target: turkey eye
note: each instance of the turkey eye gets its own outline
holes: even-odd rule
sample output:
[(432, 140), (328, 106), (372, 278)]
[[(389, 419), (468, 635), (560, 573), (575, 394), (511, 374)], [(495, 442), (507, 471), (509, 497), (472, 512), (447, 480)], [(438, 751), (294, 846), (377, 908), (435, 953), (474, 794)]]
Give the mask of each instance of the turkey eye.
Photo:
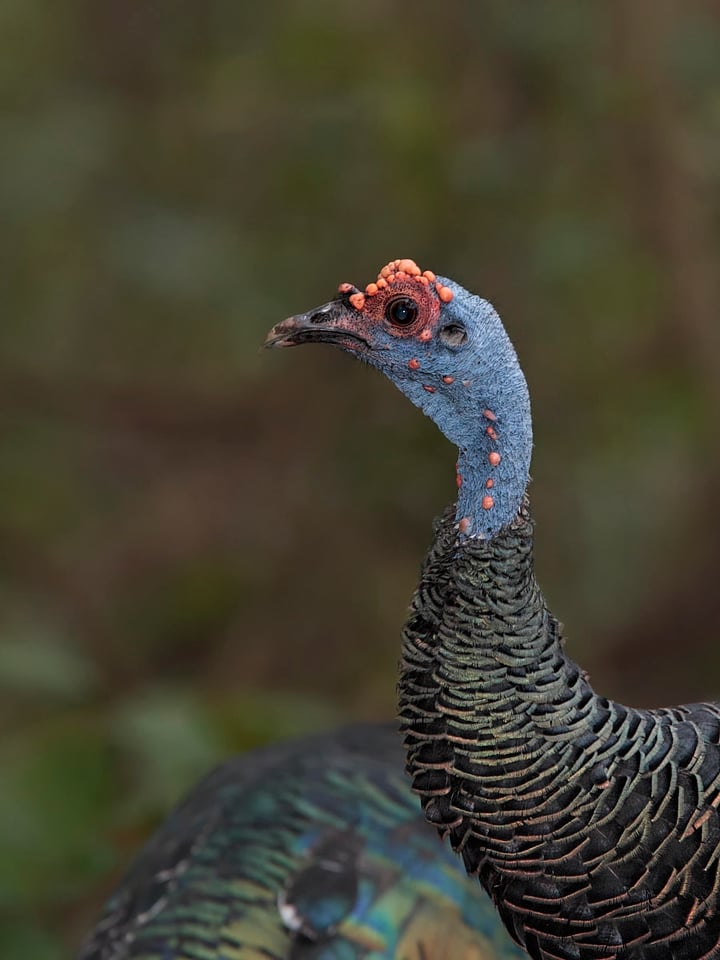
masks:
[(385, 316), (388, 322), (396, 326), (404, 327), (412, 324), (416, 319), (418, 315), (418, 307), (414, 300), (404, 297), (391, 300), (385, 310)]

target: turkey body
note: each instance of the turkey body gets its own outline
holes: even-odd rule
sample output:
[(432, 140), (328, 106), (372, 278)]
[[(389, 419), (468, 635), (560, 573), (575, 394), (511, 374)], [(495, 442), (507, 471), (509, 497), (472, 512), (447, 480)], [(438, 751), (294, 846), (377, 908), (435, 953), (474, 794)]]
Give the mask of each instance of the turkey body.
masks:
[(328, 734), (257, 750), (224, 764), (199, 783), (142, 850), (81, 950), (78, 960), (357, 960), (500, 960), (524, 955), (510, 940), (488, 899), (478, 897), (477, 885), (466, 877), (456, 858), (424, 821), (402, 770), (402, 748), (395, 727), (359, 724)]
[(513, 525), (494, 540), (470, 542), (458, 550), (452, 517), (439, 524), (405, 628), (400, 687), (402, 725), (408, 750), (408, 767), (429, 820), (437, 825), (490, 893), (511, 933), (536, 958), (615, 958), (621, 960), (678, 960), (720, 956), (720, 709), (714, 704), (694, 704), (671, 709), (635, 710), (595, 694), (581, 669), (564, 654), (558, 624), (546, 607), (532, 570), (532, 525), (524, 508)]

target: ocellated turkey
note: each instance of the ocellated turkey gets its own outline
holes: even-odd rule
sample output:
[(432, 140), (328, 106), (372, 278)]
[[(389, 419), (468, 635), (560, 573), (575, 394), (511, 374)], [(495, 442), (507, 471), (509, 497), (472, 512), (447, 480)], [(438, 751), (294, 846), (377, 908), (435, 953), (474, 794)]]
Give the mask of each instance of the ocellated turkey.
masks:
[(278, 324), (268, 336), (268, 345), (287, 346), (308, 342), (332, 343), (378, 368), (458, 446), (458, 503), (436, 524), (434, 542), (425, 561), (404, 632), (399, 692), (408, 771), (428, 818), (451, 843), (494, 900), (510, 932), (537, 960), (698, 960), (720, 956), (720, 707), (712, 703), (653, 710), (632, 709), (595, 693), (582, 670), (565, 653), (559, 624), (545, 604), (533, 567), (533, 528), (526, 495), (533, 437), (528, 389), (514, 350), (496, 311), (489, 302), (406, 259), (391, 261), (363, 290), (344, 282), (331, 302)]

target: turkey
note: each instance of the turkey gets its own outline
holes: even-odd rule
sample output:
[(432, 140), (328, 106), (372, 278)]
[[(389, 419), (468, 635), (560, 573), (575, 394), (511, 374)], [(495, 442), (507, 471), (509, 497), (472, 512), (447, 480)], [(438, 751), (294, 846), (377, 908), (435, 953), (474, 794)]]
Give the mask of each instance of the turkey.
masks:
[(408, 770), (426, 813), (490, 893), (512, 935), (534, 958), (612, 960), (695, 960), (720, 957), (720, 707), (709, 703), (654, 710), (632, 709), (594, 693), (584, 672), (565, 655), (559, 624), (547, 608), (533, 571), (533, 527), (526, 498), (532, 443), (530, 407), (526, 382), (501, 320), (489, 302), (407, 260), (395, 260), (362, 290), (344, 283), (330, 303), (280, 323), (269, 333), (268, 345), (289, 346), (306, 342), (332, 343), (377, 367), (458, 446), (457, 504), (438, 522), (404, 631), (399, 694)]
[(517, 960), (524, 955), (509, 939), (488, 899), (478, 900), (476, 887), (423, 819), (402, 771), (402, 747), (395, 727), (367, 724), (257, 750), (226, 763), (202, 780), (153, 837), (135, 861), (78, 955), (80, 960), (352, 960)]

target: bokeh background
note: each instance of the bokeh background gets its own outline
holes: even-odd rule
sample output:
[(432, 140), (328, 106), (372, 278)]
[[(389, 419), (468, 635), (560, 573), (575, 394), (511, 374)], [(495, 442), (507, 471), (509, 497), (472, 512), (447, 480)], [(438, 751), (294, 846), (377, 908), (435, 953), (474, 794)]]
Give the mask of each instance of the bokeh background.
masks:
[(368, 282), (387, 259), (407, 255), (491, 298), (504, 317), (529, 376), (536, 423), (533, 499), (538, 525), (537, 568), (551, 604), (566, 624), (570, 648), (602, 691), (645, 706), (720, 692), (719, 604), (720, 350), (717, 261), (720, 232), (720, 10), (716, 3), (665, 0), (435, 3), (197, 0), (4, 0), (0, 14), (2, 291), (0, 335), (0, 950), (3, 958), (67, 958), (136, 847), (186, 786), (214, 762), (250, 745), (354, 718), (392, 717), (399, 630), (433, 517), (454, 494), (453, 451), (426, 420), (375, 373), (326, 347), (266, 355), (258, 347), (274, 321), (329, 299), (339, 281)]

